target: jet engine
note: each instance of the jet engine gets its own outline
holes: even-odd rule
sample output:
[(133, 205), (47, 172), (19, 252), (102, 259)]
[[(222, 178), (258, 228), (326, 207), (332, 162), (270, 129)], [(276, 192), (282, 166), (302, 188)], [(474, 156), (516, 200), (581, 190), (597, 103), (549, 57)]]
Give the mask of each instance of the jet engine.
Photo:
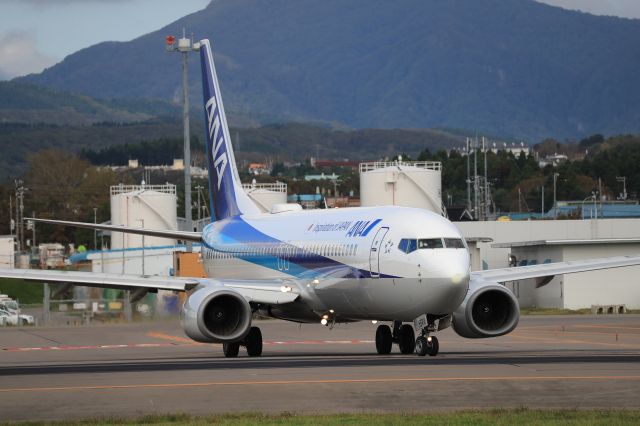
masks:
[(201, 286), (188, 296), (181, 311), (181, 322), (186, 335), (196, 341), (206, 343), (223, 343), (241, 341), (247, 334), (251, 326), (252, 312), (250, 305), (243, 296), (233, 289), (222, 286)]
[(517, 326), (520, 314), (518, 301), (511, 291), (504, 286), (497, 283), (488, 283), (484, 282), (474, 285), (473, 281), (464, 300), (453, 314), (453, 326), (456, 333), (463, 337), (470, 338), (484, 338), (501, 336), (510, 332)]

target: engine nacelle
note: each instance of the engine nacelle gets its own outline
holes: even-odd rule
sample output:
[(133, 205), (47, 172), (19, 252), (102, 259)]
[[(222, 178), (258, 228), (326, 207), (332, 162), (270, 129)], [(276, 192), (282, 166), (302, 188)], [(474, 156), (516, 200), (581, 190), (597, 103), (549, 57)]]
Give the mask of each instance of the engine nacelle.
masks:
[(196, 341), (206, 343), (223, 343), (241, 341), (247, 334), (251, 326), (252, 312), (250, 305), (243, 296), (231, 288), (220, 286), (201, 286), (188, 296), (181, 311), (181, 322), (186, 335)]
[(517, 326), (520, 313), (518, 301), (511, 291), (504, 286), (496, 283), (487, 283), (483, 282), (476, 285), (471, 284), (465, 299), (453, 314), (453, 326), (456, 333), (463, 337), (470, 338), (484, 338), (501, 336), (510, 332)]

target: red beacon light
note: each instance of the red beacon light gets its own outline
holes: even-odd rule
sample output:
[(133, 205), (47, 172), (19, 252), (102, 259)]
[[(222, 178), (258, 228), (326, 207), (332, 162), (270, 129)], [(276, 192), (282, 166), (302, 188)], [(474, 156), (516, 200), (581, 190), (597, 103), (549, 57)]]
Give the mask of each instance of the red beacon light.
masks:
[(166, 36), (166, 41), (167, 45), (173, 45), (175, 38), (174, 36)]

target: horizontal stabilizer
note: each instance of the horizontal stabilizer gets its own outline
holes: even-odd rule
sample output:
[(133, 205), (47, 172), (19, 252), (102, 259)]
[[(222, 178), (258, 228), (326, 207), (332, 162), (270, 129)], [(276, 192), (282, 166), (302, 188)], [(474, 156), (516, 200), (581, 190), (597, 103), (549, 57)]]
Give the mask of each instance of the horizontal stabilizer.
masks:
[(56, 220), (33, 218), (24, 218), (27, 220), (42, 223), (57, 225), (91, 229), (134, 234), (158, 237), (197, 242), (202, 242), (202, 234), (199, 232), (195, 232), (171, 230), (162, 230), (139, 228), (126, 227), (126, 226), (98, 224), (91, 223)]

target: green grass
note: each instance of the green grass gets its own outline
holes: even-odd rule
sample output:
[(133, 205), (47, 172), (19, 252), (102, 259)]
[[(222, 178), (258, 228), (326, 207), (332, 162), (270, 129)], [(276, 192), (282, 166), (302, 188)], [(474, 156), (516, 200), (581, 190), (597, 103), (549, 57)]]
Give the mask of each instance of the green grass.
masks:
[(531, 425), (614, 425), (640, 424), (640, 410), (543, 410), (521, 409), (494, 409), (492, 410), (472, 410), (453, 412), (435, 412), (424, 414), (348, 414), (326, 415), (299, 415), (288, 413), (276, 415), (250, 414), (232, 414), (198, 417), (182, 414), (156, 415), (124, 419), (113, 418), (107, 419), (93, 419), (74, 422), (31, 422), (18, 424), (41, 425), (111, 425), (116, 424), (137, 425), (141, 424), (152, 425), (258, 425), (365, 425), (370, 426), (383, 425), (502, 425), (526, 424)]
[(10, 297), (19, 301), (21, 305), (24, 304), (42, 304), (44, 295), (43, 284), (21, 280), (0, 278), (0, 294), (6, 294)]

